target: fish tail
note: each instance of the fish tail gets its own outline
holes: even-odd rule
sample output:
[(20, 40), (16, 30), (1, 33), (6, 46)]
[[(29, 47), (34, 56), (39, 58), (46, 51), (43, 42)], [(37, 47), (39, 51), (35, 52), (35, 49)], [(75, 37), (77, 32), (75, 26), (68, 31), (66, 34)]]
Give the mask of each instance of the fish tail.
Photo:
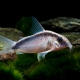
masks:
[(16, 42), (9, 39), (5, 37), (1, 36), (0, 37), (0, 54), (4, 54), (14, 51), (11, 49), (12, 47)]

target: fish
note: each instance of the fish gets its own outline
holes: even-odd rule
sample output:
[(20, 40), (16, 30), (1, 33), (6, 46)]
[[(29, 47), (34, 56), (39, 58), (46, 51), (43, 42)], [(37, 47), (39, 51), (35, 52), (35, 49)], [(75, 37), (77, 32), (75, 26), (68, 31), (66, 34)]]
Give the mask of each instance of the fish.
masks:
[(2, 50), (1, 52), (0, 50), (0, 54), (3, 54), (7, 52), (9, 53), (10, 52), (16, 52), (16, 54), (31, 53), (35, 53), (37, 54), (37, 58), (39, 62), (40, 61), (44, 58), (45, 58), (46, 54), (52, 52), (60, 50), (65, 48), (69, 48), (70, 50), (72, 49), (72, 45), (70, 41), (64, 36), (60, 34), (49, 30), (45, 30), (35, 17), (32, 17), (32, 26), (30, 30), (30, 33), (31, 35), (24, 37), (21, 39), (17, 41), (14, 41), (9, 39), (2, 36), (0, 36), (0, 42), (3, 42), (5, 45)]

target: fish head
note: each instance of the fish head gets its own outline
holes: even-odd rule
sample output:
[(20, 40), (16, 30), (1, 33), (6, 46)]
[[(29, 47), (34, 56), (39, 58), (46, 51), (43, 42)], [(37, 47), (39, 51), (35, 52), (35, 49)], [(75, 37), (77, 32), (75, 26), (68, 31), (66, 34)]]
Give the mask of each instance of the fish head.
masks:
[(59, 50), (66, 48), (69, 48), (71, 50), (72, 49), (72, 45), (70, 41), (64, 36), (57, 33), (54, 34), (56, 35), (53, 39), (54, 51)]

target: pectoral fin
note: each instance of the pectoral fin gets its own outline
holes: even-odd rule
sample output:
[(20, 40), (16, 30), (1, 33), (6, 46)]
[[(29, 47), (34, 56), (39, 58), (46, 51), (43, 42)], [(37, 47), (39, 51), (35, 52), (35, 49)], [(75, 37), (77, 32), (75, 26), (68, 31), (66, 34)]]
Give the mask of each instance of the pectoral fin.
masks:
[(16, 51), (16, 54), (24, 54), (20, 51)]
[(45, 58), (45, 55), (50, 52), (52, 51), (52, 49), (44, 52), (42, 52), (38, 53), (37, 56), (38, 61), (41, 61), (41, 59)]
[(41, 61), (41, 59), (45, 58), (45, 54), (47, 53), (45, 53), (41, 52), (43, 53), (38, 53), (37, 57), (38, 61)]

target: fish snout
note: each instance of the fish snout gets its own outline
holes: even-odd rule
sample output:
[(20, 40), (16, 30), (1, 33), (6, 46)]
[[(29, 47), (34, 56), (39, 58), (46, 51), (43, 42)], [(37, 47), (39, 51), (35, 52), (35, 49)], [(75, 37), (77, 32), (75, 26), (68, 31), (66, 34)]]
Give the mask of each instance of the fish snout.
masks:
[(69, 42), (67, 45), (67, 47), (71, 50), (73, 47), (71, 43)]

